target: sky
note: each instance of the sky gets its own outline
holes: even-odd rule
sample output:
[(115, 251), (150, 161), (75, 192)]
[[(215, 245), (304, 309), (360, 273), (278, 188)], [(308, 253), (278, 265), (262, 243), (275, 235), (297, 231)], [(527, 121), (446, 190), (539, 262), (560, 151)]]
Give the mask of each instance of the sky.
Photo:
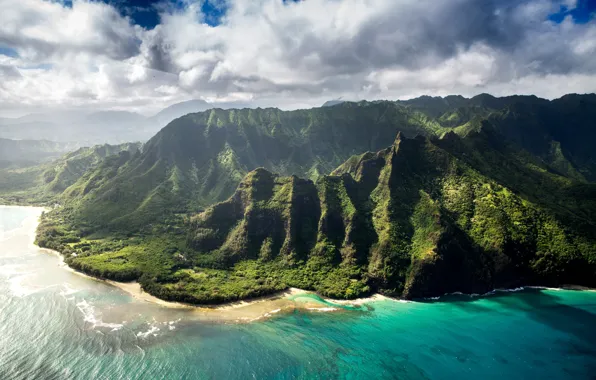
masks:
[(0, 117), (11, 117), (47, 109), (129, 110), (149, 115), (170, 104), (191, 99), (292, 109), (317, 106), (330, 99), (406, 99), (422, 95), (443, 96), (451, 94), (470, 96), (486, 92), (499, 96), (514, 94), (532, 94), (547, 98), (556, 98), (568, 93), (596, 93), (596, 0), (165, 0), (0, 0)]

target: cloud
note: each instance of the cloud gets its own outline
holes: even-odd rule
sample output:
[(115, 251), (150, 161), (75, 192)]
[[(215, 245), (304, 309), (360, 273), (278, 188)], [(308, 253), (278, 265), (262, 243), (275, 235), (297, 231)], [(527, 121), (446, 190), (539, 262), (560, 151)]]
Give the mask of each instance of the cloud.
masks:
[[(460, 93), (466, 96), (488, 91), (499, 95), (514, 93), (534, 93), (540, 96), (555, 97), (567, 92), (596, 92), (596, 22), (576, 23), (570, 15), (557, 23), (548, 18), (564, 6), (569, 10), (578, 6), (575, 0), (484, 0), (307, 0), (298, 2), (277, 0), (219, 0), (206, 7), (204, 0), (176, 2), (184, 6), (159, 5), (160, 23), (149, 30), (137, 25), (110, 4), (74, 0), (72, 8), (39, 0), (2, 0), (5, 9), (0, 26), (0, 44), (17, 50), (20, 62), (10, 62), (21, 77), (0, 69), (0, 79), (13, 75), (11, 81), (0, 81), (0, 100), (36, 104), (44, 98), (47, 103), (62, 105), (90, 105), (151, 110), (172, 102), (198, 97), (218, 101), (249, 100), (259, 105), (278, 105), (289, 108), (319, 104), (325, 100), (342, 96), (355, 99), (401, 98), (418, 95)], [(18, 64), (50, 63), (48, 70), (18, 70)], [(214, 14), (204, 14), (205, 9), (217, 9), (218, 25), (213, 25)], [(559, 83), (559, 88), (552, 88), (548, 83)]]
[(0, 25), (0, 43), (16, 49), (20, 57), (32, 60), (41, 60), (57, 58), (66, 55), (88, 54), (106, 57), (117, 60), (126, 59), (139, 53), (139, 43), (135, 30), (135, 26), (131, 25), (128, 19), (123, 17), (111, 6), (98, 2), (75, 1), (70, 9), (59, 3), (36, 0), (2, 0), (2, 21)]

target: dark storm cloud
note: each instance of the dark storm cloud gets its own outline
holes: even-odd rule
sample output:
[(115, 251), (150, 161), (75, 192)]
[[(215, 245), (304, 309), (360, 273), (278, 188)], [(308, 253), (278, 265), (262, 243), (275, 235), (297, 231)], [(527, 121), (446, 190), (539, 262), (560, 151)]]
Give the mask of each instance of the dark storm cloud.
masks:
[(150, 69), (165, 72), (174, 72), (172, 60), (170, 56), (169, 48), (165, 43), (159, 25), (151, 34), (147, 36), (141, 49), (147, 60), (147, 67)]

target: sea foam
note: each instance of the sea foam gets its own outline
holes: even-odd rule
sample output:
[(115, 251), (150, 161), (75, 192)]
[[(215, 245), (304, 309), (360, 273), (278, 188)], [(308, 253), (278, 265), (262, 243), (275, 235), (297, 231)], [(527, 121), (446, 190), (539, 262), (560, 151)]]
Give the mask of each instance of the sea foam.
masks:
[(75, 305), (83, 315), (84, 321), (92, 325), (92, 328), (101, 327), (105, 328), (109, 328), (113, 331), (117, 331), (123, 327), (123, 324), (115, 323), (107, 323), (102, 321), (99, 315), (97, 315), (95, 308), (84, 299)]

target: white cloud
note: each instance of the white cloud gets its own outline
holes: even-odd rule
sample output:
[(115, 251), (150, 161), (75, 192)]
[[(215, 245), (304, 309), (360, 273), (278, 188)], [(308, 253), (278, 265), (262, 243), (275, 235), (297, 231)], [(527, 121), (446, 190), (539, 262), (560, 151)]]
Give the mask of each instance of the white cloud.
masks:
[(0, 27), (0, 42), (15, 46), (22, 58), (32, 60), (52, 59), (56, 56), (90, 54), (117, 59), (125, 59), (137, 53), (136, 27), (130, 24), (129, 20), (121, 17), (113, 7), (99, 2), (75, 1), (72, 8), (63, 7), (60, 3), (36, 0), (2, 0), (2, 13)]
[[(130, 109), (152, 112), (169, 103), (198, 97), (213, 101), (241, 101), (287, 108), (317, 105), (330, 98), (401, 98), (425, 94), (440, 95), (455, 93), (466, 95), (488, 92), (496, 94), (531, 93), (546, 97), (556, 97), (568, 92), (596, 92), (596, 21), (576, 25), (569, 16), (560, 25), (548, 20), (548, 15), (559, 10), (559, 5), (576, 6), (574, 1), (529, 0), (522, 4), (512, 0), (313, 0), (285, 3), (281, 0), (227, 0), (228, 9), (219, 26), (206, 25), (197, 2), (190, 1), (184, 11), (164, 7), (160, 25), (149, 31), (135, 25), (111, 6), (98, 2), (75, 0), (72, 8), (41, 0), (0, 0), (3, 11), (0, 16), (0, 45), (15, 48), (19, 58), (0, 57), (0, 100), (4, 108), (42, 105)], [(23, 70), (27, 66), (35, 67), (41, 63), (50, 65), (41, 69)]]

